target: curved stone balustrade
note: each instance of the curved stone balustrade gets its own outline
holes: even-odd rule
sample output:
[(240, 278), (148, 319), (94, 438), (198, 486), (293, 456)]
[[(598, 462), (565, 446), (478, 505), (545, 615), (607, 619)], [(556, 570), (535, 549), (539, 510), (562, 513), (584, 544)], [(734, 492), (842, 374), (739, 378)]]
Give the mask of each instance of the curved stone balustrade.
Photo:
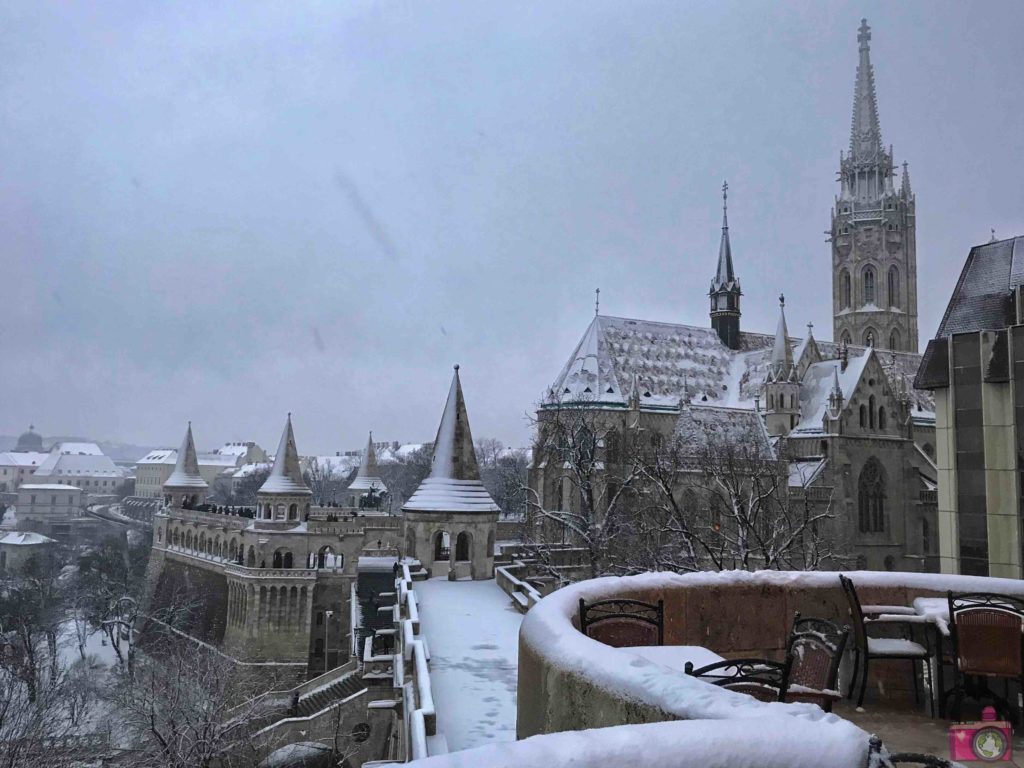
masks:
[(282, 579), (282, 578), (315, 580), (317, 575), (317, 569), (306, 569), (294, 568), (290, 569), (280, 568), (260, 568), (248, 567), (236, 564), (227, 564), (224, 568), (225, 573), (229, 575), (241, 576), (247, 578), (274, 579)]
[[(651, 602), (665, 600), (665, 645), (701, 645), (727, 657), (774, 655), (784, 649), (794, 611), (848, 623), (848, 607), (835, 572), (726, 572), (722, 573), (658, 574), (590, 580), (566, 587), (542, 599), (527, 613), (520, 632), (517, 735), (521, 739), (539, 734), (670, 720), (719, 720), (790, 716), (804, 721), (797, 733), (810, 723), (830, 728), (855, 729), (861, 734), (866, 751), (868, 735), (851, 724), (810, 704), (761, 703), (696, 679), (586, 637), (576, 627), (579, 599), (594, 601), (609, 598), (631, 598)], [(850, 572), (864, 604), (910, 604), (917, 596), (943, 596), (948, 592), (991, 592), (1024, 596), (1024, 581), (934, 574)], [(741, 739), (749, 726), (742, 723), (736, 734)]]

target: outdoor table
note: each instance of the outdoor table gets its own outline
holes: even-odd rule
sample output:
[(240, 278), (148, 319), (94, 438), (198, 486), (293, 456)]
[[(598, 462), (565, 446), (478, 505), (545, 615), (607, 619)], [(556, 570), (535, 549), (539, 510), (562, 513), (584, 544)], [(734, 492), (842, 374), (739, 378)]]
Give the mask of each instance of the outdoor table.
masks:
[(706, 648), (699, 646), (676, 646), (664, 645), (662, 646), (637, 646), (621, 648), (623, 650), (653, 662), (679, 671), (683, 671), (687, 662), (692, 662), (695, 669), (723, 661), (723, 657)]
[(944, 673), (943, 660), (943, 638), (950, 636), (949, 623), (949, 606), (948, 599), (944, 597), (920, 597), (914, 599), (912, 604), (916, 614), (927, 622), (931, 626), (934, 639), (934, 666), (931, 673), (931, 681), (935, 687), (933, 703), (940, 718), (945, 719)]

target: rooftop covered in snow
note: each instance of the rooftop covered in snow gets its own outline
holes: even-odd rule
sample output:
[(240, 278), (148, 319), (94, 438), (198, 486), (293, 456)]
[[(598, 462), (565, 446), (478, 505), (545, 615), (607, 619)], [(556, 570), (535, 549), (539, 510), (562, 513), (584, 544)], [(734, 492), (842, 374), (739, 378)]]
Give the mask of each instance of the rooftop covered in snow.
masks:
[(303, 477), (292, 427), (291, 415), (289, 412), (270, 474), (259, 490), (259, 494), (302, 495), (311, 495), (311, 491), (306, 484)]

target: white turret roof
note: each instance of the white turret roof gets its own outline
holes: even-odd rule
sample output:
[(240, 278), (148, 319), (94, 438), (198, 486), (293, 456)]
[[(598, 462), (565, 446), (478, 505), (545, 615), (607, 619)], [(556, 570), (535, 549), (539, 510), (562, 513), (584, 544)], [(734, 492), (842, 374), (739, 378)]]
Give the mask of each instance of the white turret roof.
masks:
[(163, 488), (202, 489), (208, 489), (208, 485), (202, 477), (199, 471), (198, 460), (193, 440), (190, 421), (185, 436), (177, 455), (175, 469), (163, 484)]
[(363, 454), (357, 474), (347, 489), (351, 490), (364, 491), (372, 489), (379, 492), (383, 492), (387, 490), (386, 486), (380, 477), (375, 450), (371, 431), (368, 438), (367, 446)]
[(312, 495), (303, 478), (289, 412), (287, 419), (271, 472), (257, 493), (261, 494)]
[(435, 442), (430, 475), (424, 480), (403, 507), (404, 511), (425, 511), (494, 513), (500, 510), (481, 482), (457, 364)]

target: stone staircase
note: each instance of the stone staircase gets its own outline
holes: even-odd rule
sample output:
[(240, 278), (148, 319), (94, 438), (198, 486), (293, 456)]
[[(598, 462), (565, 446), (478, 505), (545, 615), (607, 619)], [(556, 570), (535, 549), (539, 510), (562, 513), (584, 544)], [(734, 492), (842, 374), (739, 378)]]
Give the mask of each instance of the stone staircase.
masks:
[(336, 702), (347, 698), (367, 688), (363, 681), (359, 671), (353, 671), (325, 688), (314, 691), (301, 697), (297, 708), (291, 717), (307, 717), (321, 711)]

